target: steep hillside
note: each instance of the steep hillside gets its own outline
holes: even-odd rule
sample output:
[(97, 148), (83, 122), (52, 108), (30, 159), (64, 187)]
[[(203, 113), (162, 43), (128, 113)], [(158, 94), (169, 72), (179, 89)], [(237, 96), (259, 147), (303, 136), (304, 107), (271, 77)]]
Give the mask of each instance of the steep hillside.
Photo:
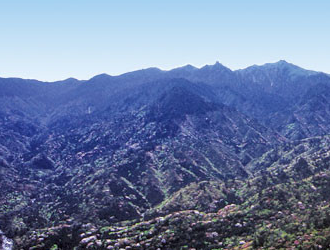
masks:
[[(206, 180), (225, 180), (233, 178), (246, 178), (248, 174), (244, 167), (251, 159), (264, 153), (269, 148), (284, 141), (282, 137), (233, 109), (217, 102), (216, 97), (211, 88), (203, 84), (195, 84), (183, 79), (162, 80), (132, 87), (127, 91), (119, 91), (110, 96), (97, 98), (90, 92), (90, 99), (84, 99), (79, 96), (60, 106), (54, 108), (49, 117), (40, 118), (42, 124), (34, 123), (35, 130), (25, 129), (31, 133), (21, 138), (23, 148), (18, 150), (11, 168), (13, 179), (6, 186), (6, 191), (3, 195), (1, 219), (8, 225), (7, 230), (10, 234), (25, 234), (30, 228), (54, 225), (69, 218), (77, 222), (97, 222), (101, 225), (111, 222), (141, 217), (146, 210), (164, 201), (168, 196), (191, 183)], [(14, 131), (9, 130), (11, 138), (8, 142), (7, 149), (17, 142)]]
[[(34, 250), (55, 247), (61, 249), (67, 249), (75, 247), (79, 249), (178, 249), (308, 249), (328, 249), (330, 241), (330, 214), (328, 193), (330, 189), (329, 154), (330, 141), (329, 137), (320, 137), (301, 141), (291, 145), (287, 145), (267, 153), (257, 161), (251, 164), (250, 168), (258, 168), (264, 163), (264, 168), (256, 172), (254, 177), (244, 180), (232, 180), (221, 182), (206, 182), (194, 183), (175, 193), (168, 199), (160, 205), (151, 210), (146, 220), (125, 222), (110, 225), (99, 228), (93, 223), (84, 225), (80, 227), (69, 221), (56, 227), (41, 229), (26, 236), (26, 246), (34, 246)], [(278, 158), (273, 155), (283, 155)]]
[[(281, 60), (280, 62), (233, 71), (218, 63), (198, 69), (190, 65), (168, 71), (151, 68), (128, 73), (119, 76), (99, 75), (85, 82), (72, 79), (51, 83), (19, 79), (0, 79), (0, 202), (0, 228), (7, 237), (14, 238), (17, 248), (52, 249), (66, 249), (90, 247), (116, 249), (125, 247), (129, 249), (184, 249), (188, 248), (205, 249), (230, 248), (287, 247), (296, 245), (293, 236), (309, 234), (306, 245), (317, 242), (324, 247), (328, 244), (326, 194), (328, 187), (328, 160), (330, 125), (330, 77), (325, 74), (306, 70)], [(310, 226), (287, 229), (285, 223), (276, 214), (281, 211), (284, 221), (290, 221), (291, 215), (291, 210), (297, 220)], [(141, 229), (156, 231), (148, 236), (141, 235), (140, 224), (134, 225), (139, 220), (143, 221)], [(232, 214), (229, 220), (221, 220), (222, 213)], [(312, 220), (318, 216), (325, 217), (319, 224)], [(268, 234), (264, 232), (265, 222), (272, 230)], [(181, 227), (172, 222), (172, 218), (183, 223)], [(191, 233), (182, 235), (180, 231), (189, 229)], [(128, 220), (127, 225), (124, 231), (122, 222)], [(131, 238), (121, 246), (125, 237)], [(286, 238), (284, 242), (279, 240), (284, 234)], [(307, 212), (308, 202), (313, 204)], [(163, 239), (164, 234), (170, 237)]]

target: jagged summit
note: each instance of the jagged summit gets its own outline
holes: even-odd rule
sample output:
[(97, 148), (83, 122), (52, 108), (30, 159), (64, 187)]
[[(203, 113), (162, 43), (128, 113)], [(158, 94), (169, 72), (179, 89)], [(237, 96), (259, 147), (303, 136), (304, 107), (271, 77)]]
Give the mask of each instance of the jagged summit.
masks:
[[(164, 76), (168, 77), (168, 74), (181, 72), (186, 73), (194, 73), (211, 71), (214, 72), (220, 72), (220, 71), (229, 73), (232, 72), (243, 72), (264, 69), (269, 69), (290, 70), (294, 74), (298, 75), (305, 74), (312, 75), (320, 73), (320, 72), (309, 70), (304, 69), (294, 64), (290, 63), (285, 60), (280, 60), (273, 63), (266, 63), (262, 65), (253, 65), (243, 69), (236, 70), (234, 71), (217, 61), (213, 64), (203, 66), (199, 68), (189, 64), (179, 67), (168, 70), (163, 70), (156, 67), (152, 67), (133, 71), (114, 76), (106, 73), (99, 74), (92, 77), (88, 80), (79, 80), (73, 77), (63, 80), (55, 81), (52, 83), (75, 82), (81, 82), (92, 81), (96, 79), (108, 80), (113, 77), (119, 77), (134, 76), (139, 74), (148, 76), (152, 75), (156, 76), (157, 75), (164, 77)], [(23, 79), (15, 77), (5, 78), (0, 78), (1, 79), (7, 79), (26, 80), (42, 82), (37, 80), (31, 79)], [(330, 74), (324, 74), (329, 75)]]
[(231, 73), (231, 69), (228, 68), (223, 65), (224, 64), (219, 63), (219, 61), (216, 61), (216, 63), (212, 65), (206, 65), (200, 68), (202, 70), (207, 70), (222, 71), (230, 71)]
[(290, 68), (288, 69), (298, 69), (298, 68), (303, 70), (305, 69), (300, 68), (300, 67), (288, 62), (284, 60), (279, 60), (278, 62), (272, 63), (267, 63), (261, 66), (261, 67), (270, 68), (286, 69)]
[(285, 65), (292, 64), (283, 59), (282, 59), (280, 60), (279, 61), (274, 63), (274, 64), (281, 65)]
[[(60, 250), (79, 249), (180, 249), (247, 249), (251, 246), (285, 248), (298, 244), (293, 236), (286, 238), (293, 244), (283, 245), (283, 236), (306, 230), (301, 235), (312, 233), (329, 227), (329, 211), (323, 211), (329, 201), (329, 179), (325, 172), (329, 173), (330, 123), (330, 78), (316, 72), (310, 72), (285, 61), (280, 61), (233, 72), (218, 62), (199, 68), (188, 65), (167, 71), (154, 68), (143, 69), (116, 76), (101, 74), (84, 82), (72, 79), (63, 80), (61, 84), (18, 79), (0, 79), (0, 190), (0, 226), (7, 236), (14, 239), (19, 249), (56, 249)], [(117, 222), (153, 218), (160, 215), (164, 218), (136, 224), (129, 233), (113, 227)], [(326, 248), (330, 241), (316, 240)], [(287, 221), (300, 218), (287, 228)], [(316, 213), (309, 213), (308, 209), (322, 209)], [(308, 227), (296, 227), (302, 220)], [(199, 209), (205, 213), (183, 211)], [(274, 234), (267, 238), (265, 232)], [(298, 190), (302, 184), (305, 190)], [(270, 244), (262, 240), (266, 237)], [(311, 239), (308, 235), (302, 239)]]
[(248, 72), (264, 70), (276, 70), (281, 72), (285, 72), (291, 76), (306, 75), (311, 75), (319, 73), (319, 72), (304, 69), (294, 64), (288, 62), (284, 60), (280, 60), (274, 63), (266, 63), (262, 65), (255, 65), (245, 68), (246, 69), (237, 70), (237, 72), (243, 72), (247, 71)]

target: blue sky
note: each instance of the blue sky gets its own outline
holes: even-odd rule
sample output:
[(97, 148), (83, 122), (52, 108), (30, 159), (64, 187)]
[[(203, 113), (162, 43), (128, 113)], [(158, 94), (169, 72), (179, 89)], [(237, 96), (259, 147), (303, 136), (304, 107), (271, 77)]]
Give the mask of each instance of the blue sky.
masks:
[(168, 69), (188, 64), (200, 66), (218, 61), (232, 69), (244, 68), (250, 65), (276, 61), (283, 59), (306, 68), (330, 73), (330, 0), (273, 0), (202, 0), (166, 0), (161, 1), (153, 0), (89, 0), (0, 0), (0, 77), (18, 77), (52, 81), (72, 77), (80, 79), (87, 79), (97, 74), (106, 73), (113, 75), (154, 66), (163, 69)]

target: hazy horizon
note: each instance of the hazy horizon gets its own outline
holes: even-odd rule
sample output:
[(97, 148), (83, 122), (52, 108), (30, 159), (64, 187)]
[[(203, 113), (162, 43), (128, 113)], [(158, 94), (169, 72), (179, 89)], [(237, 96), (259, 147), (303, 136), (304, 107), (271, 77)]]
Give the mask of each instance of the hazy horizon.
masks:
[(49, 2), (39, 0), (27, 1), (20, 0), (14, 1), (5, 0), (0, 3), (0, 22), (2, 39), (0, 41), (0, 76), (52, 81), (70, 78), (87, 79), (102, 73), (117, 75), (145, 68), (154, 67), (167, 70), (189, 64), (199, 67), (219, 61), (220, 63), (233, 70), (245, 68), (254, 64), (259, 65), (283, 59), (302, 68), (330, 73), (329, 51), (330, 35), (326, 31), (330, 25), (330, 2), (325, 0), (309, 1), (285, 1), (267, 2), (259, 0), (244, 2), (238, 0), (230, 1), (174, 1), (158, 2), (147, 0), (137, 2), (121, 1), (66, 1), (62, 0)]
[[(247, 66), (243, 68), (233, 69), (228, 67), (222, 63), (218, 61), (212, 63), (199, 66), (197, 66), (190, 64), (180, 65), (172, 68), (166, 69), (161, 68), (157, 67), (152, 67), (133, 69), (133, 70), (117, 74), (109, 74), (106, 72), (104, 72), (97, 74), (85, 79), (80, 79), (74, 76), (70, 76), (66, 78), (60, 79), (56, 79), (48, 81), (49, 80), (43, 80), (36, 78), (23, 78), (14, 76), (4, 77), (0, 75), (0, 78), (19, 78), (27, 80), (35, 80), (45, 82), (55, 82), (62, 81), (70, 79), (75, 79), (81, 81), (87, 81), (96, 76), (101, 75), (107, 75), (112, 76), (114, 77), (123, 75), (128, 73), (132, 73), (137, 71), (151, 69), (153, 68), (158, 69), (165, 72), (184, 67), (189, 65), (197, 69), (200, 69), (206, 66), (211, 66), (217, 64), (215, 63), (220, 63), (220, 64), (234, 72), (234, 71), (243, 70), (253, 66), (262, 66), (266, 64), (275, 64), (281, 61), (284, 61), (288, 63), (288, 64), (292, 64), (296, 66), (300, 67), (300, 65), (295, 64), (284, 59), (281, 59), (281, 60), (273, 62), (268, 62), (261, 64), (252, 64)], [(316, 69), (317, 70), (314, 70), (306, 68), (301, 67), (302, 69), (307, 70), (328, 74), (327, 72), (320, 71)]]

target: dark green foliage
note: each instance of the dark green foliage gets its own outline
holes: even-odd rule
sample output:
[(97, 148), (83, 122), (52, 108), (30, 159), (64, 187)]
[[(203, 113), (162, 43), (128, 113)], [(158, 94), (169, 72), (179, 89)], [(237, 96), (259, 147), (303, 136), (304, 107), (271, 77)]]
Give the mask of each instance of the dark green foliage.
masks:
[(7, 236), (14, 238), (19, 249), (104, 249), (112, 245), (116, 249), (259, 249), (311, 249), (328, 248), (330, 239), (329, 185), (330, 144), (329, 75), (308, 71), (283, 61), (274, 64), (268, 64), (234, 72), (219, 64), (198, 69), (189, 66), (166, 72), (155, 69), (142, 70), (115, 77), (100, 75), (86, 81), (69, 79), (62, 82), (48, 83), (18, 79), (0, 79), (0, 189), (0, 226)]

